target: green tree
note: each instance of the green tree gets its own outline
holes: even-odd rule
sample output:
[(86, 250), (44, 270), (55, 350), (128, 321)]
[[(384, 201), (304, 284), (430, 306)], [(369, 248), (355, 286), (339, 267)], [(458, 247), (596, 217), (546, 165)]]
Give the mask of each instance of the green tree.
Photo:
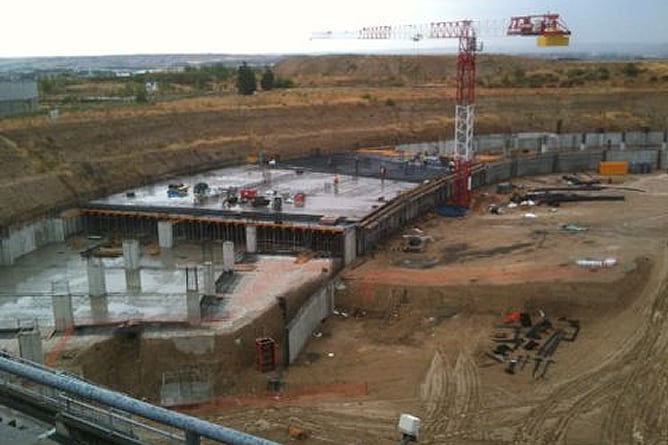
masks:
[(257, 88), (257, 84), (254, 70), (248, 66), (246, 62), (244, 62), (237, 68), (237, 77), (236, 82), (238, 93), (244, 95), (253, 95)]
[(264, 72), (260, 81), (260, 86), (261, 84), (262, 89), (267, 91), (273, 89), (274, 87), (275, 76), (271, 69), (267, 66)]

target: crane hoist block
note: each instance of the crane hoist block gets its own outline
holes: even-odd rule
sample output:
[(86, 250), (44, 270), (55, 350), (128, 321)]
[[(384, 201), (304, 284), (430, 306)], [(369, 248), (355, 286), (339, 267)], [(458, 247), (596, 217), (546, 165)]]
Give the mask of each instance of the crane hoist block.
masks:
[(569, 35), (561, 34), (555, 34), (553, 35), (541, 35), (537, 37), (537, 46), (541, 47), (556, 46), (569, 46), (570, 37)]

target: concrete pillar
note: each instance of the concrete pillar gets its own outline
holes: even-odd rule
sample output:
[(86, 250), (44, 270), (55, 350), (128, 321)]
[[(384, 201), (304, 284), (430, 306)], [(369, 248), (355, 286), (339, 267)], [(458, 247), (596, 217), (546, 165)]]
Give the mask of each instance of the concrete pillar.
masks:
[(158, 242), (161, 249), (169, 249), (173, 247), (173, 223), (170, 221), (159, 221), (157, 226), (158, 230)]
[(357, 246), (356, 239), (356, 232), (355, 228), (347, 230), (344, 234), (344, 242), (343, 244), (344, 250), (343, 254), (344, 258), (344, 265), (348, 265), (352, 263), (356, 258), (356, 250)]
[(661, 146), (661, 150), (666, 151), (668, 148), (668, 144), (667, 142), (663, 142)]
[(40, 332), (37, 328), (21, 331), (17, 334), (18, 340), (20, 357), (42, 365), (44, 364), (44, 356)]
[(223, 267), (224, 271), (229, 271), (233, 270), (235, 262), (234, 242), (229, 241), (225, 241), (223, 244)]
[(624, 141), (620, 142), (620, 150), (626, 150), (626, 143), (627, 142)]
[(186, 292), (193, 292), (198, 293), (199, 291), (198, 275), (196, 267), (186, 267), (185, 271), (186, 285)]
[(102, 260), (99, 258), (89, 257), (87, 261), (87, 272), (92, 319), (97, 322), (106, 320), (108, 316), (108, 303), (107, 296), (105, 270)]
[(246, 252), (253, 254), (257, 252), (257, 226), (247, 225), (245, 229), (246, 231)]
[(141, 278), (139, 266), (140, 266), (140, 246), (138, 240), (129, 239), (123, 241), (123, 255), (125, 264), (126, 287), (129, 292), (136, 293), (141, 292)]
[(66, 282), (54, 282), (52, 285), (52, 305), (54, 320), (54, 327), (57, 332), (64, 332), (74, 327), (74, 320), (72, 302), (72, 298), (69, 289), (69, 284)]
[(198, 292), (188, 291), (187, 290), (186, 295), (187, 321), (192, 325), (197, 325), (201, 323), (201, 315), (200, 296)]
[(100, 258), (92, 257), (87, 258), (87, 275), (89, 291), (89, 295), (92, 297), (96, 297), (105, 296), (107, 292), (106, 289), (106, 284), (105, 269), (102, 261)]
[(216, 294), (216, 281), (214, 265), (212, 262), (205, 262), (202, 267), (202, 284), (203, 282), (202, 290), (202, 294), (210, 296)]
[(123, 254), (125, 265), (126, 270), (135, 270), (139, 269), (140, 257), (140, 248), (138, 240), (129, 239), (123, 241), (122, 245), (123, 249)]
[(141, 292), (141, 273), (140, 269), (126, 269), (125, 272), (126, 284), (126, 288), (128, 292), (136, 294)]
[(91, 312), (92, 318), (95, 323), (107, 321), (109, 313), (108, 310), (108, 300), (107, 296), (94, 296), (90, 295), (90, 302)]

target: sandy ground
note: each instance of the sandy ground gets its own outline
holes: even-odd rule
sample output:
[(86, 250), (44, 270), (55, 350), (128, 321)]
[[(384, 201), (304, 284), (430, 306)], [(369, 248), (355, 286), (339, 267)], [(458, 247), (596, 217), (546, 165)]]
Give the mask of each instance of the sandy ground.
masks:
[[(429, 214), (415, 224), (434, 238), (423, 254), (402, 253), (400, 235), (390, 240), (381, 252), (344, 274), (345, 289), (338, 292), (339, 309), (347, 315), (328, 318), (296, 363), (285, 375), (285, 390), (279, 394), (263, 394), (262, 375), (249, 376), (246, 390), (193, 412), (208, 419), (285, 443), (298, 442), (288, 435), (288, 426), (301, 428), (309, 434), (300, 444), (397, 444), (400, 438), (395, 426), (401, 412), (421, 417), (419, 444), (476, 444), (483, 443), (652, 444), (668, 442), (666, 353), (668, 348), (668, 292), (665, 284), (668, 271), (668, 251), (666, 244), (668, 174), (628, 178), (626, 184), (645, 191), (625, 192), (626, 202), (565, 203), (554, 212), (542, 206), (493, 215), (486, 212), (487, 204), (506, 200), (492, 189), (481, 192), (469, 217), (450, 221)], [(561, 316), (579, 319), (583, 328), (575, 341), (561, 344), (547, 373), (543, 379), (532, 378), (530, 366), (512, 375), (483, 354), (491, 348), (495, 323), (501, 323), (503, 312), (513, 309), (525, 310), (536, 316), (541, 309), (553, 320)], [(596, 270), (582, 269), (573, 264), (577, 258), (615, 257), (619, 263), (613, 268)], [(589, 227), (585, 233), (566, 233), (561, 226), (570, 221)], [(559, 176), (522, 181), (526, 186), (558, 183)], [(432, 268), (404, 267), (421, 259), (438, 260)], [(538, 216), (534, 220), (522, 217), (529, 210)]]

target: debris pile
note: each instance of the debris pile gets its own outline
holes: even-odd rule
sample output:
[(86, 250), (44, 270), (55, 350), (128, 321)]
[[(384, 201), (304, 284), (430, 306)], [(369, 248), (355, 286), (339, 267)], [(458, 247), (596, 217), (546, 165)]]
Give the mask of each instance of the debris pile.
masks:
[(549, 319), (541, 312), (537, 321), (532, 320), (531, 314), (527, 312), (512, 311), (504, 315), (504, 323), (495, 325), (495, 331), (492, 336), (493, 347), (485, 354), (490, 358), (504, 365), (505, 372), (513, 375), (524, 370), (527, 364), (531, 363), (532, 375), (534, 379), (545, 378), (550, 364), (555, 363), (553, 357), (562, 342), (574, 342), (580, 331), (580, 320), (561, 318), (554, 322)]

